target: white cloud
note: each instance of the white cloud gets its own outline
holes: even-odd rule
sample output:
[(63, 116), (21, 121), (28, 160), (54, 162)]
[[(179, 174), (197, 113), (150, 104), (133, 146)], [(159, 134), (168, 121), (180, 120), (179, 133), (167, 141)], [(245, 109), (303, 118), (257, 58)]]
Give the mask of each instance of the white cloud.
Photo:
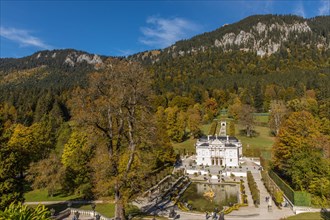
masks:
[(305, 18), (306, 16), (305, 10), (303, 5), (302, 2), (299, 2), (297, 6), (296, 4), (296, 8), (294, 10), (294, 14), (301, 16)]
[(198, 25), (192, 22), (182, 18), (177, 17), (173, 18), (165, 18), (157, 17), (153, 16), (148, 18), (146, 22), (150, 26), (146, 27), (142, 27), (141, 30), (144, 36), (140, 38), (140, 42), (149, 46), (166, 47), (174, 43), (179, 40), (183, 39), (190, 36), (191, 34), (196, 33), (200, 29)]
[(236, 10), (238, 6), (241, 10), (240, 10), (243, 14), (243, 16), (247, 16), (255, 14), (269, 14), (273, 13), (274, 9), (274, 1), (272, 0), (254, 1), (249, 0), (246, 0), (242, 1), (237, 1), (240, 3), (236, 4), (235, 3)]
[(125, 57), (133, 54), (136, 53), (134, 50), (128, 49), (117, 49), (118, 55), (119, 56), (125, 56)]
[(329, 15), (330, 13), (330, 1), (328, 0), (323, 0), (321, 1), (321, 5), (318, 9), (319, 15)]
[(0, 27), (0, 36), (8, 39), (17, 43), (21, 46), (32, 46), (44, 49), (51, 49), (51, 46), (46, 44), (40, 39), (31, 35), (29, 31), (21, 29), (11, 28)]

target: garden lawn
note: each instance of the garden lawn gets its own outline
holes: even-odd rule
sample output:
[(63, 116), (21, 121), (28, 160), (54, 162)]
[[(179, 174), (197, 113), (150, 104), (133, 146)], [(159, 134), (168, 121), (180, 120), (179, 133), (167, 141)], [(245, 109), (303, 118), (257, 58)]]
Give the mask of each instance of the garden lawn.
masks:
[(183, 142), (179, 143), (173, 143), (173, 147), (177, 154), (178, 153), (183, 154), (184, 152), (184, 148), (186, 151), (186, 153), (195, 153), (195, 147), (196, 139), (191, 139), (191, 138)]
[(79, 199), (79, 196), (75, 195), (66, 196), (66, 195), (59, 194), (55, 194), (53, 197), (49, 197), (47, 191), (48, 190), (32, 190), (34, 191), (30, 191), (24, 194), (25, 201), (27, 202), (31, 202), (48, 201), (66, 201), (70, 200)]
[(245, 135), (241, 135), (240, 132), (240, 130), (244, 129), (244, 127), (236, 124), (236, 137), (238, 137), (241, 141), (244, 140), (244, 143), (242, 144), (249, 144), (258, 147), (267, 148), (271, 148), (271, 147), (274, 142), (275, 138), (270, 136), (270, 130), (268, 127), (258, 126), (254, 126), (254, 130), (259, 134), (255, 137), (246, 137)]
[(286, 220), (325, 220), (330, 219), (330, 216), (326, 217), (327, 216), (321, 216), (323, 215), (319, 212), (315, 212), (311, 213), (302, 213), (286, 218)]
[[(248, 151), (251, 152), (255, 150), (260, 150), (262, 154), (262, 156), (266, 158), (266, 159), (270, 159), (271, 155), (271, 149), (273, 144), (275, 140), (275, 138), (270, 136), (269, 133), (269, 128), (260, 126), (255, 126), (255, 129), (258, 134), (259, 132), (258, 136), (254, 137), (247, 137), (244, 135), (239, 134), (239, 130), (243, 129), (243, 127), (239, 125), (237, 126), (236, 124), (236, 137), (242, 142), (243, 148), (243, 154), (247, 153)], [(249, 156), (254, 156), (252, 155), (246, 155)]]
[(255, 121), (258, 122), (267, 124), (266, 123), (268, 124), (269, 120), (269, 115), (267, 114), (256, 114), (255, 117)]
[[(176, 153), (180, 153), (183, 154), (185, 148), (187, 154), (188, 153), (195, 153), (195, 144), (197, 140), (195, 139), (190, 138), (180, 143), (173, 143), (174, 151), (175, 149)], [(207, 124), (205, 124), (201, 126), (201, 130), (204, 135), (207, 135), (209, 132), (211, 125), (211, 123)]]
[[(271, 148), (274, 142), (275, 138), (270, 136), (270, 131), (268, 127), (260, 126), (255, 126), (255, 129), (258, 134), (258, 137), (248, 137), (240, 134), (240, 130), (244, 128), (241, 125), (237, 124), (235, 126), (236, 133), (236, 137), (242, 142), (243, 148), (243, 154), (247, 156), (254, 156), (258, 150), (264, 158), (269, 159), (271, 158)], [(191, 138), (181, 143), (173, 143), (174, 150), (178, 153), (183, 153), (185, 148), (187, 153), (192, 153), (191, 152), (195, 153), (195, 147), (196, 139), (191, 139)], [(202, 126), (201, 130), (204, 134), (208, 134), (211, 126), (211, 123)], [(257, 121), (262, 122), (268, 121), (268, 116), (263, 115), (259, 116), (255, 116)], [(224, 119), (229, 123), (230, 119)], [(218, 127), (217, 132), (219, 132), (218, 129)]]
[[(113, 203), (97, 203), (96, 206), (95, 211), (99, 213), (104, 216), (109, 218), (114, 217), (115, 208), (115, 204)], [(58, 204), (45, 205), (45, 207), (49, 209), (49, 210), (53, 208), (55, 211), (55, 213), (58, 213), (64, 210), (68, 207), (66, 203), (56, 203)], [(72, 206), (70, 207), (84, 210), (92, 210), (91, 204), (90, 203), (88, 204), (72, 204)], [(35, 207), (38, 205), (28, 205), (31, 207)]]
[[(113, 217), (114, 217), (115, 208), (115, 204), (113, 203), (99, 203), (101, 204), (96, 204), (96, 206), (95, 210), (106, 217), (110, 218)], [(74, 207), (77, 208), (85, 210), (92, 210), (90, 203), (85, 205), (81, 205), (80, 207)]]

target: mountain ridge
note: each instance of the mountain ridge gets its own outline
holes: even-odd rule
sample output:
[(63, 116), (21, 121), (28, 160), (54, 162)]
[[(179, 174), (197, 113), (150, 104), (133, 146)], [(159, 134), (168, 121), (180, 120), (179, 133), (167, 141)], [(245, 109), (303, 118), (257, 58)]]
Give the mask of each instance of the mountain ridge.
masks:
[(310, 47), (315, 45), (320, 49), (328, 50), (330, 47), (330, 16), (323, 16), (307, 19), (298, 16), (290, 15), (253, 15), (235, 23), (226, 25), (212, 31), (203, 33), (186, 40), (181, 40), (170, 46), (161, 50), (155, 55), (150, 53), (148, 57), (148, 51), (135, 54), (128, 58), (141, 61), (149, 60), (153, 62), (161, 60), (165, 56), (170, 55), (174, 58), (188, 54), (194, 54), (200, 52), (204, 52), (207, 50), (214, 50), (219, 49), (228, 52), (238, 50), (254, 52), (261, 56), (269, 56), (279, 51), (281, 47), (288, 47), (297, 40), (299, 36), (301, 45)]
[[(262, 94), (266, 99), (262, 108), (258, 108), (258, 112), (269, 109), (269, 99), (289, 101), (297, 97), (302, 97), (307, 90), (311, 91), (317, 99), (323, 102), (329, 98), (330, 94), (329, 84), (330, 80), (330, 50), (328, 49), (330, 29), (330, 16), (315, 18), (309, 23), (302, 18), (294, 16), (268, 16), (249, 17), (240, 22), (220, 28), (211, 33), (206, 33), (184, 41), (179, 41), (175, 44), (162, 50), (145, 51), (125, 58), (119, 57), (113, 59), (126, 59), (140, 62), (152, 77), (152, 87), (154, 95), (154, 106), (161, 106), (165, 108), (176, 103), (183, 105), (188, 105), (192, 103), (205, 103), (212, 97), (220, 106), (227, 108), (234, 96), (238, 97), (242, 103), (254, 105), (255, 101), (254, 94)], [(0, 104), (6, 102), (10, 103), (17, 108), (21, 116), (20, 121), (29, 124), (34, 120), (32, 116), (36, 110), (39, 100), (56, 100), (63, 108), (67, 109), (66, 103), (70, 98), (74, 89), (78, 87), (87, 87), (89, 74), (96, 71), (102, 71), (102, 62), (113, 63), (111, 57), (96, 55), (72, 49), (40, 51), (26, 57), (16, 59), (12, 58), (0, 59)], [(280, 45), (278, 51), (271, 54), (262, 56), (253, 50), (242, 50), (243, 47), (254, 45), (254, 41), (248, 40), (239, 47), (235, 42), (238, 35), (241, 42), (250, 33), (261, 35), (255, 35), (256, 40), (265, 36), (264, 25), (270, 27), (278, 19), (278, 27), (272, 36), (268, 33), (272, 42), (277, 38), (281, 38), (281, 30), (298, 30), (297, 34), (288, 33), (288, 42)], [(221, 45), (215, 46), (216, 39), (221, 42), (220, 38), (231, 33), (236, 36), (225, 50)], [(326, 46), (317, 47), (314, 43), (323, 38)], [(198, 49), (198, 42), (203, 43), (208, 42), (211, 46)], [(284, 27), (285, 20), (292, 22)], [(65, 116), (71, 114), (65, 109)], [(261, 18), (268, 18), (261, 23)], [(269, 39), (262, 41), (268, 43)], [(179, 53), (185, 49), (184, 53)]]
[[(142, 61), (146, 59), (150, 59), (154, 61), (165, 53), (171, 53), (173, 58), (187, 54), (201, 52), (211, 48), (218, 48), (229, 52), (235, 50), (251, 51), (256, 53), (261, 56), (270, 55), (278, 51), (282, 44), (292, 40), (292, 33), (298, 33), (303, 34), (305, 38), (313, 38), (311, 42), (304, 42), (305, 45), (310, 46), (308, 43), (318, 42), (317, 47), (320, 49), (324, 49), (328, 50), (330, 47), (330, 16), (320, 16), (307, 19), (294, 15), (253, 15), (231, 24), (227, 24), (212, 31), (201, 33), (189, 39), (180, 40), (166, 48), (145, 51), (127, 56), (132, 60)], [(31, 55), (19, 58), (0, 58), (0, 69), (7, 68), (8, 65), (14, 66), (19, 65), (29, 68), (29, 65), (24, 65), (24, 63), (39, 60), (35, 63), (41, 65), (49, 64), (47, 58), (62, 57), (61, 63), (58, 61), (55, 63), (73, 67), (84, 62), (95, 65), (97, 70), (99, 64), (101, 67), (103, 62), (106, 58), (117, 56), (110, 56), (100, 55), (79, 50), (67, 48), (67, 49), (44, 50), (35, 52)], [(279, 42), (270, 41), (273, 43), (266, 42), (269, 35), (269, 28), (270, 32), (276, 29), (285, 33), (286, 37), (282, 39), (282, 35), (276, 37), (283, 40)], [(260, 36), (255, 37), (256, 31), (264, 40), (254, 39)]]
[(84, 67), (84, 68), (88, 67), (92, 69), (97, 69), (102, 68), (104, 60), (111, 56), (106, 56), (94, 54), (89, 53), (84, 51), (73, 49), (56, 49), (54, 50), (44, 50), (35, 52), (31, 55), (19, 58), (0, 58), (0, 70), (9, 70), (14, 68), (21, 69), (27, 69), (45, 65), (50, 67), (70, 69), (70, 67)]

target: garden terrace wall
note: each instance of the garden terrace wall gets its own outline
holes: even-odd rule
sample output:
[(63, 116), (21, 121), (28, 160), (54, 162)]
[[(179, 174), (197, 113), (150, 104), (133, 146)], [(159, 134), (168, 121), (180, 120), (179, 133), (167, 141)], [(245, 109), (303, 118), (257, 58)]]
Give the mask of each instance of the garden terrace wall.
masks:
[(261, 170), (262, 179), (267, 190), (272, 196), (272, 197), (274, 200), (275, 204), (279, 207), (281, 207), (281, 203), (283, 202), (283, 193), (280, 189), (275, 183), (275, 182), (271, 180), (271, 179), (267, 173), (267, 171), (263, 170), (262, 172)]
[(269, 172), (269, 175), (272, 179), (277, 185), (284, 193), (289, 200), (296, 206), (310, 206), (311, 204), (311, 195), (307, 192), (299, 191), (295, 191), (286, 183), (274, 172), (271, 169)]

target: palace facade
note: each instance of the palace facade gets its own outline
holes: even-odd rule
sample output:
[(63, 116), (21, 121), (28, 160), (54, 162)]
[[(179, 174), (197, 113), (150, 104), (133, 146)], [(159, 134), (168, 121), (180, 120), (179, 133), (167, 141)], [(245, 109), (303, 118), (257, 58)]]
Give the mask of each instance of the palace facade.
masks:
[(197, 165), (222, 166), (239, 166), (239, 159), (242, 155), (242, 145), (240, 141), (235, 137), (229, 137), (226, 133), (226, 122), (222, 121), (220, 130), (219, 135), (203, 137), (199, 139), (196, 143), (196, 161)]

